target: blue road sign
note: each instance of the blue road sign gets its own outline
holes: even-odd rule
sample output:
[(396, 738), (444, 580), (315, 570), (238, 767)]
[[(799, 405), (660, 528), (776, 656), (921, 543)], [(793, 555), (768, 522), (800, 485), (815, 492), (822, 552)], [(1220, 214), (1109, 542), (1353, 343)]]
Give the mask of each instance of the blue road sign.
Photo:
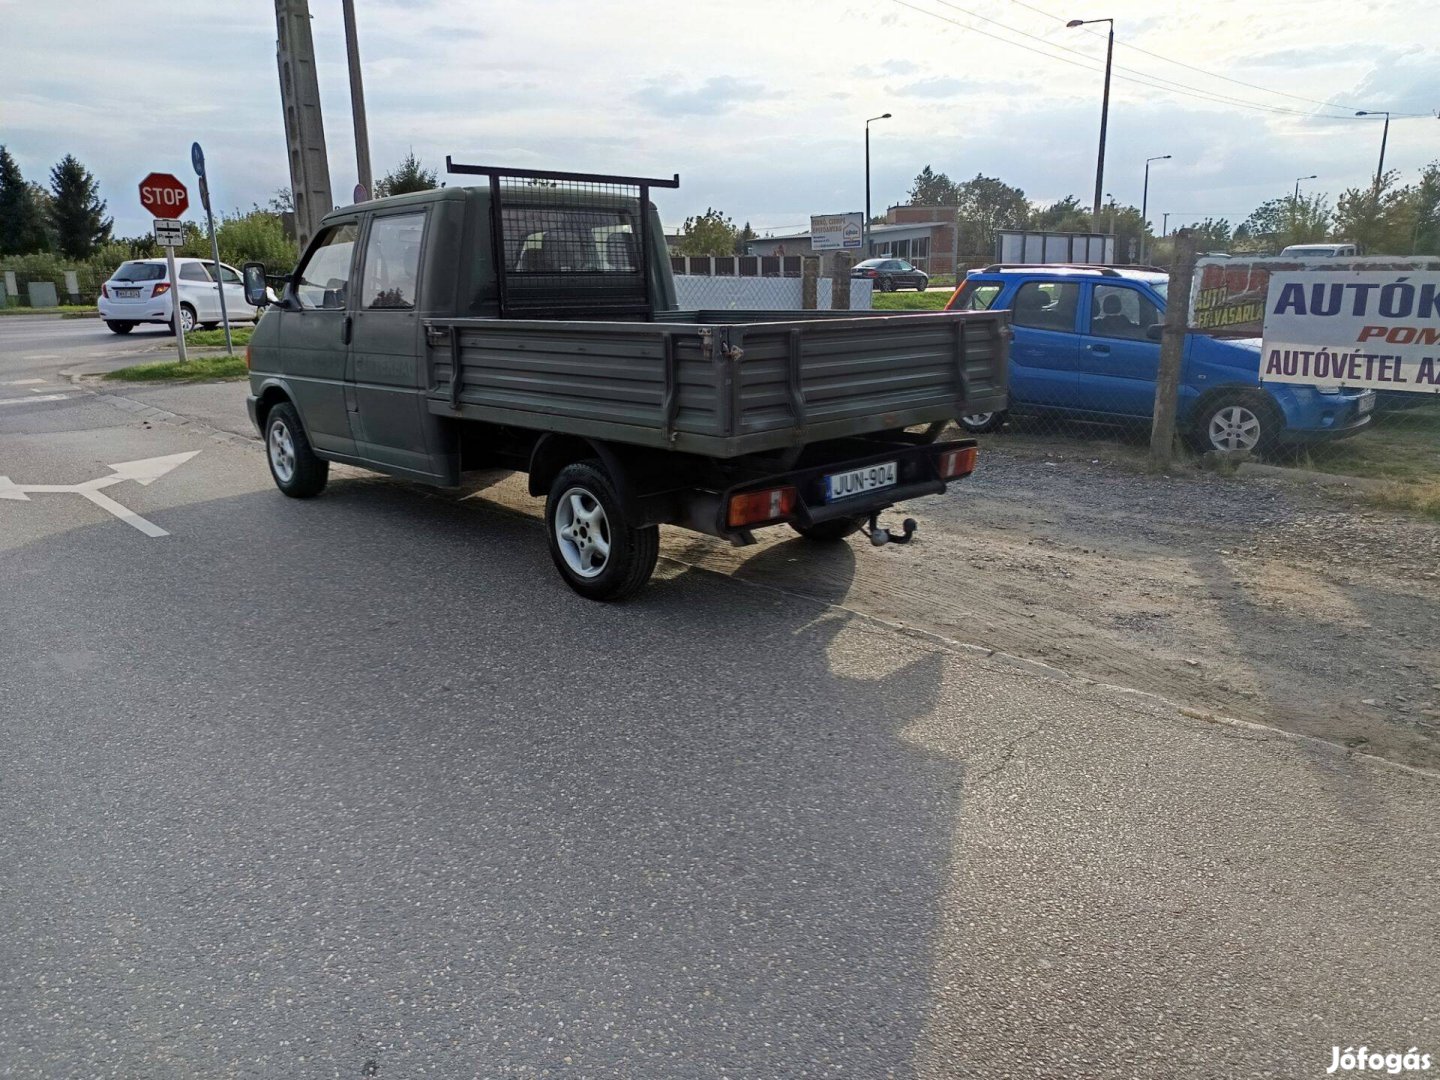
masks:
[(193, 167), (197, 175), (203, 178), (205, 175), (205, 164), (204, 155), (201, 147), (198, 142), (193, 142), (191, 150), (191, 158)]

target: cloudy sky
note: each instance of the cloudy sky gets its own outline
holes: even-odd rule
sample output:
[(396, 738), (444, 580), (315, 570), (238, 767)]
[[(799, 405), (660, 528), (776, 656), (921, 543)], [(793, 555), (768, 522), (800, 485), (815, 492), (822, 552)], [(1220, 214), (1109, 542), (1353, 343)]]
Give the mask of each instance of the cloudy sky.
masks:
[[(1351, 116), (1357, 108), (1420, 115), (1392, 121), (1385, 163), (1410, 179), (1440, 152), (1440, 44), (1430, 1), (1232, 0), (1167, 5), (1160, 0), (701, 0), (356, 0), (375, 173), (382, 174), (411, 149), (428, 165), (445, 158), (489, 164), (681, 176), (681, 189), (656, 195), (667, 225), (713, 206), (764, 231), (804, 227), (810, 214), (861, 209), (864, 199), (863, 121), (888, 110), (894, 118), (872, 124), (873, 205), (902, 201), (915, 174), (927, 164), (960, 180), (981, 173), (1002, 177), (1042, 203), (1074, 193), (1088, 204), (1093, 188), (1105, 43), (1103, 33), (1065, 27), (1066, 19), (1115, 17), (1117, 38), (1105, 190), (1139, 205), (1145, 157), (1173, 154), (1153, 167), (1149, 208), (1156, 227), (1215, 215), (1239, 223), (1260, 201), (1292, 192), (1296, 176), (1318, 174), (1304, 189), (1334, 193), (1374, 177), (1382, 124)], [(135, 185), (151, 169), (191, 178), (187, 148), (198, 139), (207, 151), (217, 208), (247, 208), (288, 184), (276, 67), (273, 6), (262, 1), (172, 0), (151, 6), (84, 0), (60, 5), (0, 0), (0, 136), (30, 179), (43, 180), (55, 160), (72, 152), (96, 173), (122, 236), (149, 231)], [(339, 0), (310, 0), (334, 192), (346, 202), (356, 177)]]

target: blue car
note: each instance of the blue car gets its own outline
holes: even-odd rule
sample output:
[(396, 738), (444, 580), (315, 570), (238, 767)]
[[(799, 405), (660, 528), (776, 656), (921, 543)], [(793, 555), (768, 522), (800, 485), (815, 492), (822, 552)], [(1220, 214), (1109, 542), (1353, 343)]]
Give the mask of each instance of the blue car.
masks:
[[(997, 265), (969, 273), (948, 304), (950, 310), (1008, 308), (1012, 313), (1013, 339), (1010, 358), (1010, 404), (1012, 411), (1114, 421), (1147, 421), (1152, 417), (1168, 279), (1165, 274), (1111, 267)], [(1259, 340), (1225, 340), (1189, 332), (1186, 339), (1179, 389), (1178, 425), (1192, 443), (1201, 450), (1266, 452), (1280, 446), (1350, 436), (1369, 424), (1375, 404), (1374, 391), (1262, 383), (1259, 377), (1261, 352)], [(964, 417), (960, 423), (973, 433), (995, 430), (1005, 422), (1003, 412)]]

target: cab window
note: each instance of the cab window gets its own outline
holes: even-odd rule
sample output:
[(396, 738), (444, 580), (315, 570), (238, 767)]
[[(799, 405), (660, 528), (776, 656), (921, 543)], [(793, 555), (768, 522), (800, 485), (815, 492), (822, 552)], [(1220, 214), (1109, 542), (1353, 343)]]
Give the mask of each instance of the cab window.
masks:
[(988, 310), (1001, 292), (1001, 285), (990, 283), (975, 283), (971, 282), (962, 287), (962, 290), (951, 310)]
[(363, 305), (368, 309), (413, 309), (416, 301), (421, 243), (423, 237), (426, 214), (420, 213), (376, 217), (372, 222), (366, 246), (361, 295)]
[(1027, 282), (1021, 285), (1014, 298), (1012, 320), (1013, 325), (1064, 332), (1074, 332), (1080, 288), (1079, 283), (1063, 282)]
[(1096, 285), (1092, 299), (1090, 334), (1097, 336), (1134, 340), (1147, 340), (1148, 328), (1162, 320), (1158, 308), (1135, 289), (1121, 286)]
[(319, 244), (295, 276), (294, 294), (304, 309), (342, 309), (346, 307), (349, 282), (358, 227), (353, 222), (331, 227), (325, 232)]

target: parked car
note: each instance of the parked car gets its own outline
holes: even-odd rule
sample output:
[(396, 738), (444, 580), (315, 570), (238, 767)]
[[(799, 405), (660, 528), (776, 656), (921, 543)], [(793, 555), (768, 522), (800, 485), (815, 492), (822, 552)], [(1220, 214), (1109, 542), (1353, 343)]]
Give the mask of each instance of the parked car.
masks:
[(1323, 257), (1327, 258), (1336, 257), (1353, 257), (1360, 254), (1357, 245), (1349, 243), (1324, 243), (1320, 244), (1304, 244), (1287, 246), (1279, 253), (1283, 257)]
[[(1010, 407), (1013, 411), (1121, 421), (1149, 420), (1153, 409), (1168, 278), (1165, 274), (1109, 267), (1053, 266), (1008, 267), (997, 265), (969, 273), (947, 305), (947, 310), (1010, 309), (1013, 332), (1009, 371)], [(1374, 391), (1264, 383), (1259, 379), (1261, 352), (1259, 340), (1222, 340), (1194, 332), (1187, 334), (1179, 387), (1178, 424), (1196, 447), (1207, 450), (1264, 452), (1278, 446), (1353, 435), (1369, 423), (1377, 399)], [(971, 432), (991, 431), (1005, 422), (1003, 412), (964, 415), (960, 423)]]
[[(956, 416), (1006, 405), (1004, 313), (679, 310), (664, 234), (647, 189), (674, 181), (468, 166), (446, 161), (450, 171), (489, 177), (485, 187), (454, 186), (362, 203), (329, 212), (276, 303), (260, 321), (248, 346), (249, 406), (278, 489), (296, 499), (319, 495), (332, 462), (342, 462), (438, 486), (458, 486), (465, 471), (500, 467), (528, 473), (529, 492), (546, 498), (546, 531), (552, 560), (567, 586), (593, 600), (619, 599), (642, 587), (657, 562), (659, 524), (675, 525), (749, 545), (757, 528), (786, 525), (813, 542), (835, 542), (860, 532), (874, 545), (908, 542), (916, 526), (907, 518), (894, 536), (876, 518), (894, 504), (941, 492), (975, 468), (975, 440), (941, 438)], [(265, 266), (247, 262), (244, 284), (253, 303), (265, 303)]]
[(924, 292), (928, 287), (929, 279), (926, 273), (905, 260), (896, 258), (874, 258), (860, 261), (852, 270), (852, 278), (870, 279), (878, 290), (887, 292), (902, 288), (911, 288)]
[[(174, 291), (168, 277), (166, 259), (157, 258), (125, 262), (102, 286), (98, 305), (100, 317), (112, 332), (126, 335), (139, 323), (169, 324), (174, 331)], [(176, 258), (182, 328), (187, 333), (199, 326), (210, 329), (220, 325), (221, 317), (219, 289), (223, 285), (228, 318), (233, 322), (255, 321), (260, 309), (246, 302), (242, 279), (238, 271), (224, 263), (220, 264), (221, 282), (215, 282), (213, 263), (195, 258)]]

